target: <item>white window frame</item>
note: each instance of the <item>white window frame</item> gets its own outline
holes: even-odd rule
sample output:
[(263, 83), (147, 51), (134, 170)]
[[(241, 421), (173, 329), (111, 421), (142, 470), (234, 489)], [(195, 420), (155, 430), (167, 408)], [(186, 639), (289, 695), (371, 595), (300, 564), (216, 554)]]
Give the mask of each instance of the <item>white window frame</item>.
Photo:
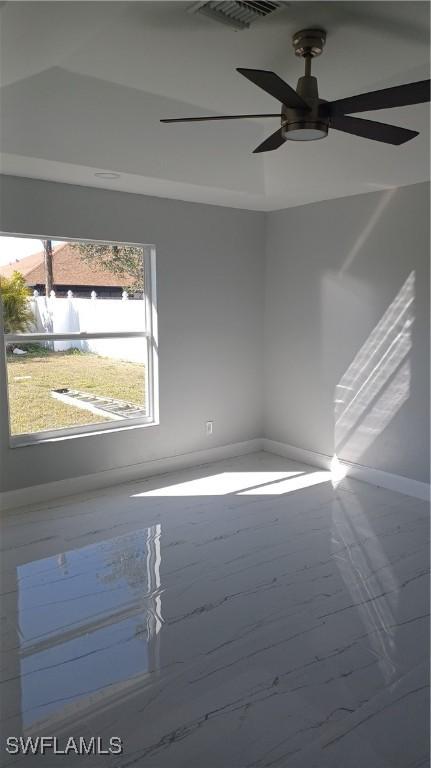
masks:
[[(65, 242), (93, 243), (103, 245), (131, 246), (143, 249), (144, 287), (143, 309), (145, 321), (145, 331), (140, 331), (57, 333), (31, 333), (5, 334), (3, 326), (3, 307), (0, 295), (0, 327), (3, 339), (6, 411), (9, 435), (9, 443), (12, 448), (21, 446), (67, 439), (98, 433), (110, 433), (159, 424), (158, 395), (158, 334), (156, 280), (156, 250), (154, 245), (119, 241), (82, 238), (34, 235), (5, 232), (0, 232), (0, 236), (43, 240), (48, 239)], [(8, 343), (69, 340), (106, 339), (110, 338), (145, 338), (147, 342), (147, 361), (145, 367), (145, 390), (147, 397), (148, 415), (139, 417), (115, 421), (40, 431), (33, 433), (12, 434), (10, 414), (6, 352)]]

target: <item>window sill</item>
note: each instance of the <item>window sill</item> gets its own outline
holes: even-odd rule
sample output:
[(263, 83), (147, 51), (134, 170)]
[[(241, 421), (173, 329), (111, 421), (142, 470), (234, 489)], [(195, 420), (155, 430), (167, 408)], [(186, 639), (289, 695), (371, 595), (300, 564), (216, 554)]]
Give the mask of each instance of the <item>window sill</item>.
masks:
[(17, 448), (42, 444), (59, 442), (103, 435), (111, 435), (115, 433), (150, 427), (159, 426), (160, 422), (156, 419), (150, 421), (146, 420), (131, 424), (123, 424), (116, 426), (110, 425), (105, 427), (96, 425), (99, 428), (93, 429), (84, 428), (82, 431), (70, 430), (55, 430), (56, 434), (50, 433), (46, 435), (42, 432), (22, 435), (10, 436), (9, 441), (10, 448)]

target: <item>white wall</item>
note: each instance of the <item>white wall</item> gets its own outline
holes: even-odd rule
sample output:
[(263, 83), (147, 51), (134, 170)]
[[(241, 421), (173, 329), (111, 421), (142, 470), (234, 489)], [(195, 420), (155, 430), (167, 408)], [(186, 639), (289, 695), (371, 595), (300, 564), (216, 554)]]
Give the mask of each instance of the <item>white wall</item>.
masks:
[(429, 183), (308, 205), (268, 214), (266, 252), (265, 357), (265, 425), (268, 438), (332, 456), (335, 451), (345, 460), (427, 482), (429, 470)]
[[(77, 438), (58, 442), (10, 449), (8, 444), (7, 427), (2, 409), (1, 440), (1, 489), (7, 490), (139, 463), (145, 461), (260, 437), (262, 433), (262, 357), (264, 214), (60, 184), (14, 177), (2, 176), (1, 180), (0, 231), (72, 238), (112, 239), (155, 244), (157, 251), (157, 276), (159, 319), (160, 426)], [(206, 420), (214, 420), (214, 435), (210, 438), (205, 435)]]
[[(7, 490), (128, 465), (263, 436), (331, 456), (338, 447), (341, 458), (424, 482), (429, 472), (429, 231), (429, 185), (422, 184), (263, 214), (5, 176), (1, 178), (0, 231), (70, 237), (113, 239), (154, 243), (157, 249), (160, 349), (160, 426), (10, 449), (4, 417), (1, 426), (1, 454), (2, 490)], [(204, 421), (215, 420), (214, 437), (205, 437)], [(339, 403), (342, 384), (348, 397)], [(266, 277), (263, 270), (266, 242)]]

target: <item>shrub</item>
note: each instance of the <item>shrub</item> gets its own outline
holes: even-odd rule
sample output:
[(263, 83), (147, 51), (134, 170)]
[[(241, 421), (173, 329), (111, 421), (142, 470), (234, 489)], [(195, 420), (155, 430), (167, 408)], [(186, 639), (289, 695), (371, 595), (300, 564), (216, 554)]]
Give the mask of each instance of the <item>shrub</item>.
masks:
[(86, 353), (82, 351), (82, 350), (76, 347), (72, 347), (64, 351), (64, 354), (67, 355), (82, 355)]
[(10, 333), (25, 332), (32, 324), (34, 320), (32, 312), (28, 301), (29, 295), (29, 291), (27, 287), (23, 276), (15, 270), (10, 278), (0, 276), (0, 293), (3, 304), (3, 313), (4, 329), (5, 333)]

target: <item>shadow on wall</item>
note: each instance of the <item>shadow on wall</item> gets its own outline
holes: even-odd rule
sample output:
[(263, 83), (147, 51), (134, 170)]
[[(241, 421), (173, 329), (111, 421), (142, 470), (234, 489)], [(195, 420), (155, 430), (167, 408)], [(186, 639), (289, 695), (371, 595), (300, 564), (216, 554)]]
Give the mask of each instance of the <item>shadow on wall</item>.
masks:
[(334, 434), (335, 454), (338, 458), (342, 457), (349, 461), (356, 462), (383, 431), (409, 397), (411, 376), (410, 355), (412, 344), (411, 335), (414, 319), (413, 310), (415, 290), (415, 272), (412, 270), (396, 296), (351, 363), (335, 388), (334, 403)]

